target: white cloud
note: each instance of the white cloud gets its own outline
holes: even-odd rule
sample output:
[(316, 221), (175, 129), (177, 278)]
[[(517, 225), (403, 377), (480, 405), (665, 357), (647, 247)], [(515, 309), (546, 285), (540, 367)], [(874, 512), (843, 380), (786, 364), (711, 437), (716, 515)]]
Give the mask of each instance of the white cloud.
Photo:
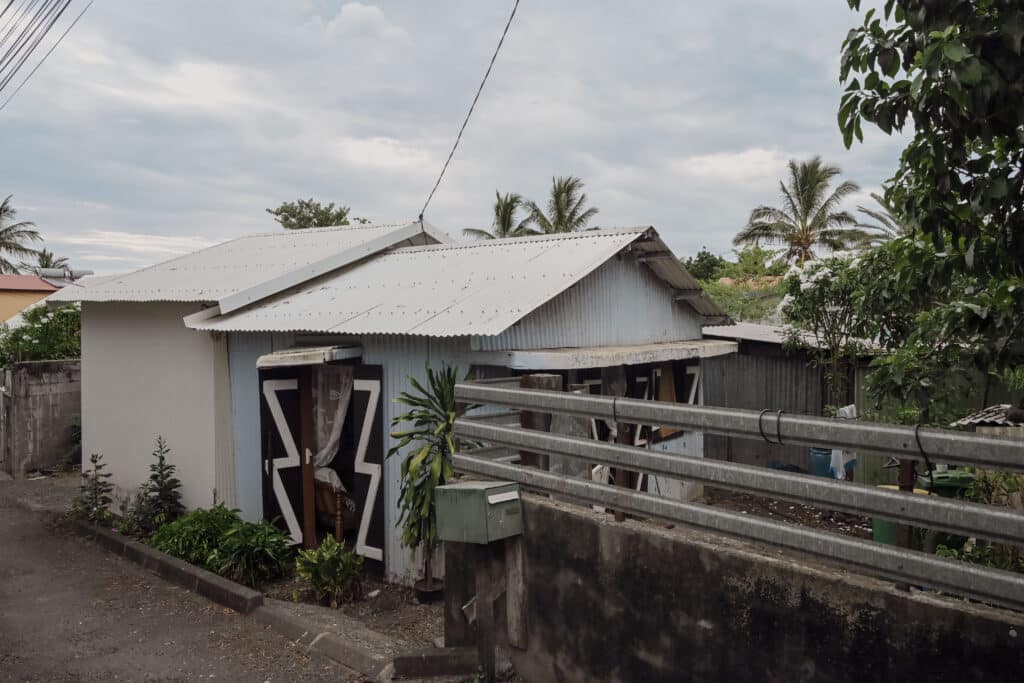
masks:
[[(309, 0), (300, 2), (179, 0), (148, 4), (145, 13), (126, 13), (117, 3), (97, 3), (2, 115), (0, 173), (17, 209), (79, 267), (142, 263), (241, 234), (278, 229), (263, 209), (302, 195), (338, 202), (375, 221), (404, 220), (416, 214), (440, 170), (508, 14), (508, 6), (489, 3), (348, 2)], [(835, 59), (845, 32), (859, 20), (840, 3), (808, 3), (804, 0), (726, 0), (698, 5), (652, 0), (641, 13), (627, 3), (603, 5), (598, 12), (585, 0), (523, 4), (427, 220), (444, 229), (488, 224), (495, 188), (543, 201), (553, 175), (580, 175), (604, 225), (655, 224), (672, 247), (683, 254), (704, 246), (723, 252), (753, 205), (774, 201), (789, 156), (821, 155), (865, 187), (877, 187), (894, 170), (902, 140), (867, 131), (865, 143), (845, 151), (834, 120), (841, 89), (835, 81)]]
[(327, 33), (333, 36), (369, 40), (398, 41), (404, 41), (408, 39), (408, 33), (405, 29), (390, 22), (379, 7), (355, 2), (344, 4), (335, 17), (326, 24)]
[(696, 155), (674, 160), (669, 163), (670, 168), (697, 179), (749, 185), (771, 185), (783, 176), (789, 160), (800, 156), (785, 153), (775, 148), (752, 148), (737, 152), (721, 152), (709, 154)]

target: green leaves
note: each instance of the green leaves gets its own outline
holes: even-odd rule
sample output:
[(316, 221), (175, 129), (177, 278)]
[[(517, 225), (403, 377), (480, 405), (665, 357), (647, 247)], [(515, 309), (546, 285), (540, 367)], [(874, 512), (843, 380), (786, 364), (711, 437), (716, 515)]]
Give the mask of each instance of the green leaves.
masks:
[[(472, 406), (458, 405), (455, 399), (455, 385), (459, 381), (458, 370), (446, 365), (438, 372), (426, 366), (426, 385), (411, 376), (408, 381), (416, 393), (402, 392), (394, 401), (399, 404), (409, 406), (410, 410), (392, 420), (392, 437), (396, 442), (389, 451), (387, 458), (406, 453), (401, 465), (400, 514), (397, 523), (403, 527), (402, 544), (414, 550), (423, 545), (424, 557), (429, 557), (438, 543), (435, 500), (435, 489), (449, 480), (454, 475), (450, 457), (457, 448), (452, 434), (455, 420)], [(394, 428), (411, 423), (411, 428), (400, 430)]]
[(329, 534), (317, 548), (299, 551), (295, 564), (297, 576), (309, 582), (314, 591), (318, 601), (326, 602), (333, 608), (337, 608), (340, 603), (348, 602), (358, 599), (362, 592), (363, 558), (345, 547), (344, 542), (339, 543)]

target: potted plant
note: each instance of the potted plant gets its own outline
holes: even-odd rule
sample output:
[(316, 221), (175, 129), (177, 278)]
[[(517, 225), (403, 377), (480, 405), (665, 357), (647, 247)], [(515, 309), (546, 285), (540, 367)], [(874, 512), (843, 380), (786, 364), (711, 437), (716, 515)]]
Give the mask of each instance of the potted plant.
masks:
[(440, 597), (443, 584), (434, 578), (432, 563), (434, 553), (439, 543), (437, 529), (435, 491), (437, 487), (446, 483), (453, 475), (451, 456), (455, 449), (453, 434), (454, 421), (468, 407), (456, 405), (454, 386), (458, 381), (458, 370), (446, 365), (439, 371), (426, 367), (427, 382), (425, 387), (414, 378), (408, 378), (416, 393), (403, 392), (394, 401), (409, 407), (407, 412), (394, 418), (391, 423), (392, 429), (408, 423), (412, 427), (404, 431), (393, 431), (391, 437), (397, 441), (387, 454), (391, 457), (411, 446), (402, 461), (399, 523), (403, 528), (402, 544), (414, 551), (421, 550), (424, 566), (423, 579), (416, 583), (415, 587), (421, 599), (426, 601)]

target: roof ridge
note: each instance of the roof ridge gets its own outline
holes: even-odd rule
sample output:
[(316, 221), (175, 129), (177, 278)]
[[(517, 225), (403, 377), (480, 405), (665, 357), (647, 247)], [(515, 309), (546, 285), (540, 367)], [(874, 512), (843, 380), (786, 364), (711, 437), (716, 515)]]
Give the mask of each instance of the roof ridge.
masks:
[(254, 233), (241, 236), (234, 239), (242, 239), (260, 237), (272, 237), (315, 233), (338, 232), (349, 230), (390, 228), (399, 228), (407, 226), (420, 221), (404, 221), (406, 222), (382, 223), (366, 223), (317, 227), (294, 229), (283, 229), (279, 231), (269, 232)]
[(590, 237), (612, 237), (633, 234), (640, 234), (648, 230), (651, 226), (632, 228), (596, 229), (581, 231), (489, 239), (460, 241), (443, 244), (424, 245), (398, 248), (386, 253), (392, 254), (439, 250), (465, 249), (491, 247), (507, 244), (520, 244), (534, 242), (543, 242), (582, 239)]

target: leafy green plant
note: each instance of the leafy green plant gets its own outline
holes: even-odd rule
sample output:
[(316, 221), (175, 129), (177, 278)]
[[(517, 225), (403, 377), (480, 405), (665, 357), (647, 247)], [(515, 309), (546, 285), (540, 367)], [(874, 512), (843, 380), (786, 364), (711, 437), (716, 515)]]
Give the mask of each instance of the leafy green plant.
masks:
[(295, 565), (298, 576), (310, 583), (319, 602), (327, 601), (332, 608), (336, 608), (341, 603), (357, 600), (361, 597), (362, 585), (363, 558), (345, 547), (344, 542), (339, 543), (329, 534), (317, 548), (299, 551)]
[(837, 407), (846, 404), (849, 371), (859, 355), (865, 354), (866, 348), (863, 339), (873, 336), (856, 311), (856, 293), (860, 284), (859, 274), (854, 260), (837, 255), (825, 259), (809, 261), (792, 269), (785, 279), (786, 295), (780, 305), (780, 311), (787, 326), (787, 346), (804, 349), (824, 371), (830, 405)]
[(63, 469), (69, 470), (81, 466), (82, 460), (82, 428), (80, 418), (75, 418), (68, 426), (67, 430), (68, 434), (68, 447), (61, 459), (61, 465)]
[(392, 420), (392, 428), (411, 423), (412, 428), (404, 431), (393, 431), (391, 435), (398, 442), (388, 451), (388, 458), (398, 454), (409, 446), (414, 446), (403, 459), (401, 469), (400, 514), (397, 524), (403, 525), (402, 544), (414, 551), (422, 547), (425, 583), (429, 587), (433, 584), (432, 555), (438, 544), (435, 493), (437, 487), (446, 483), (455, 474), (450, 459), (455, 449), (453, 434), (454, 420), (469, 407), (457, 405), (455, 398), (455, 384), (459, 381), (457, 369), (446, 365), (439, 371), (426, 367), (427, 388), (410, 376), (409, 380), (416, 393), (402, 392), (394, 401), (411, 409)]
[(218, 546), (220, 539), (227, 531), (241, 523), (237, 510), (228, 509), (221, 504), (211, 508), (194, 510), (174, 521), (160, 527), (149, 540), (149, 544), (161, 551), (201, 567), (209, 568), (208, 561)]
[(84, 472), (78, 494), (73, 499), (68, 514), (72, 518), (90, 522), (96, 524), (108, 524), (112, 518), (112, 514), (109, 508), (113, 501), (113, 486), (109, 481), (111, 474), (105, 471), (106, 464), (102, 462), (102, 454), (92, 454), (89, 459), (92, 467), (91, 471)]
[(283, 576), (290, 563), (292, 553), (287, 536), (275, 525), (266, 521), (255, 523), (239, 521), (224, 532), (218, 540), (217, 546), (206, 559), (208, 568), (229, 579), (257, 589), (262, 583)]
[(171, 452), (165, 439), (161, 436), (157, 436), (155, 449), (153, 453), (155, 460), (150, 466), (150, 477), (143, 487), (148, 503), (149, 510), (152, 515), (152, 527), (156, 528), (181, 516), (186, 511), (181, 501), (181, 481), (175, 477), (176, 466), (167, 461), (167, 455)]
[(42, 305), (22, 311), (22, 324), (14, 328), (5, 328), (0, 334), (0, 364), (7, 366), (12, 363), (26, 361), (67, 359), (80, 357), (80, 312), (77, 306), (70, 305), (55, 309)]

